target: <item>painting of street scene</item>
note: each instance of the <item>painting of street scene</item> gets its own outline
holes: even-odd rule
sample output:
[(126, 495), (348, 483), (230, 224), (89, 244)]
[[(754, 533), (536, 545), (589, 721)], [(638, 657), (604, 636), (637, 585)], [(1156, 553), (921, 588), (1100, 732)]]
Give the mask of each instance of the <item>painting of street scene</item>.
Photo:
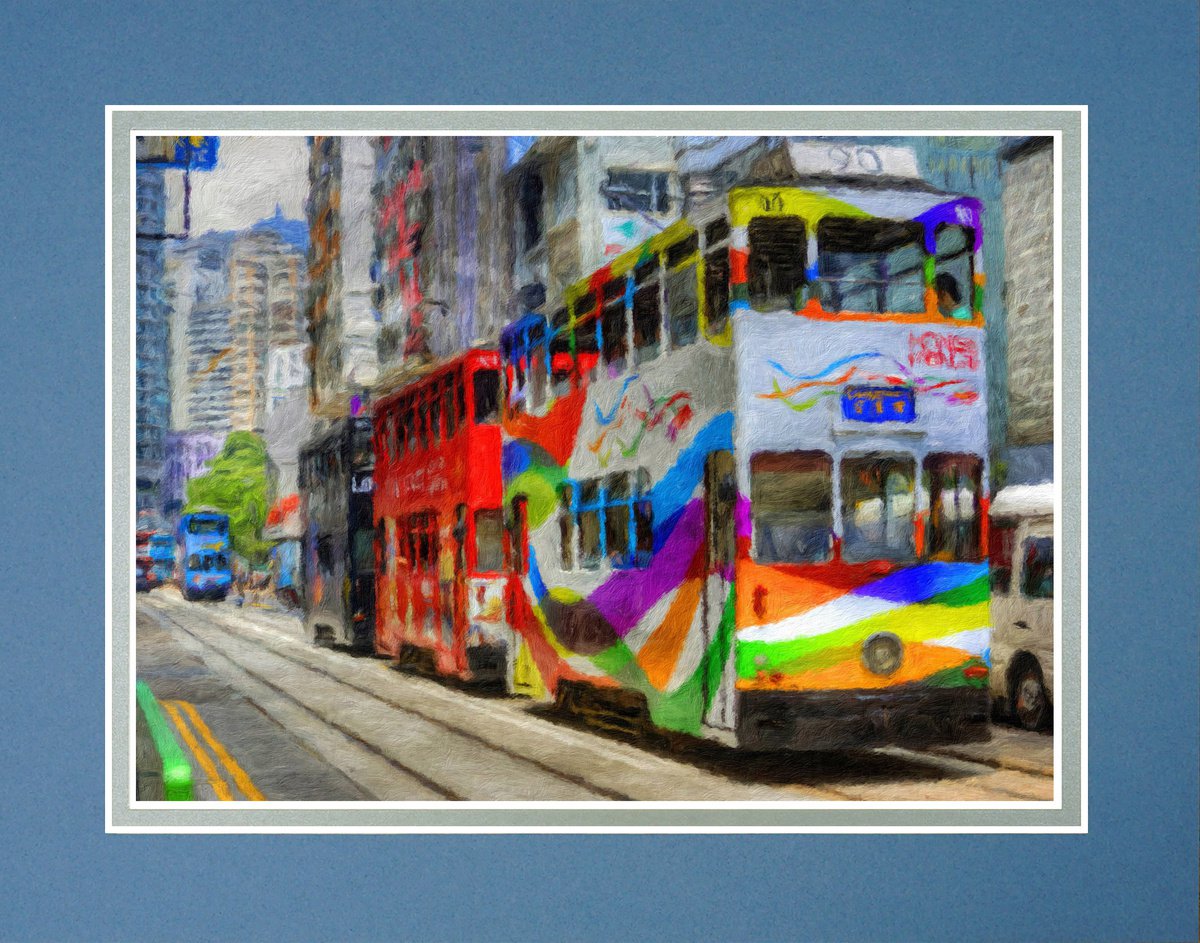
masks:
[(1029, 136), (338, 136), (243, 133), (136, 138), (134, 565), (133, 651), (136, 800), (193, 802), (628, 801), (1050, 802), (1055, 794), (1055, 294), (1055, 140)]

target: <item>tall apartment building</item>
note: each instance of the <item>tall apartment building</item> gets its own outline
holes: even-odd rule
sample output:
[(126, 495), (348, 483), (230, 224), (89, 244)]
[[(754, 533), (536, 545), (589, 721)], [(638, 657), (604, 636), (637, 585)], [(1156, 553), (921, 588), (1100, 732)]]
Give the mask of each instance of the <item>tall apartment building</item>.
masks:
[(1054, 399), (1054, 175), (1052, 137), (1034, 137), (1016, 141), (1002, 152), (1004, 189), (1003, 220), (1005, 239), (1005, 295), (1008, 323), (1007, 354), (1007, 448), (1008, 480), (1013, 483), (1034, 483), (1053, 479)]
[(370, 140), (365, 137), (315, 137), (311, 139), (307, 212), (311, 240), (307, 260), (309, 287), (306, 309), (307, 327), (311, 343), (310, 407), (315, 415), (329, 420), (350, 414), (354, 397), (362, 397), (375, 383), (378, 369), (377, 339), (378, 326), (372, 304), (372, 264), (375, 252), (374, 200), (372, 191), (376, 163)]
[(271, 370), (273, 356), (300, 360), (306, 343), (302, 316), (306, 286), (305, 243), (302, 222), (282, 220), (278, 215), (242, 232), (209, 233), (187, 240), (171, 252), (169, 262), (172, 282), (175, 326), (173, 426), (177, 429), (223, 433), (233, 430), (264, 431), (267, 415), (282, 396), (303, 383), (304, 378)]
[(379, 137), (372, 142), (376, 153), (374, 302), (381, 319), (379, 350), (381, 389), (402, 381), (412, 363), (445, 357), (478, 344), (494, 342), (504, 321), (510, 294), (509, 216), (503, 200), (507, 139), (499, 137), (441, 137)]
[(136, 173), (136, 237), (135, 244), (136, 366), (135, 389), (136, 417), (135, 451), (136, 465), (136, 505), (138, 509), (158, 508), (160, 501), (159, 488), (165, 456), (165, 439), (169, 426), (171, 406), (169, 376), (170, 347), (164, 259), (164, 241), (167, 214), (164, 172), (159, 167), (139, 166)]

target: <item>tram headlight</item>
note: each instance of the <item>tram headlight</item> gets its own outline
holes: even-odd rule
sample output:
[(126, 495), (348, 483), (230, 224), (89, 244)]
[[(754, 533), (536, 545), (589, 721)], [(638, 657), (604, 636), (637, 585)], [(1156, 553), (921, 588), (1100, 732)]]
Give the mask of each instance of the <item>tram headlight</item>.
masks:
[(882, 631), (871, 636), (863, 643), (862, 658), (864, 666), (873, 673), (883, 676), (891, 675), (899, 668), (903, 659), (903, 644), (896, 635)]

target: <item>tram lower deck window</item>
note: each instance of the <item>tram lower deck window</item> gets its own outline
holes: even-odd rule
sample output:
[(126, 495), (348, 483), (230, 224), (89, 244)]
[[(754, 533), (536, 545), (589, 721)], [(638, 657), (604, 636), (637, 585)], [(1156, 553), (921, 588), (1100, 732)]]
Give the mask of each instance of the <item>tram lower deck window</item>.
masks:
[(911, 458), (873, 455), (843, 459), (841, 467), (843, 538), (843, 557), (852, 562), (875, 560), (909, 561), (914, 558), (915, 463)]
[(504, 546), (503, 542), (504, 526), (503, 513), (500, 509), (476, 510), (475, 517), (476, 558), (475, 569), (479, 572), (500, 572), (503, 568)]
[(832, 526), (832, 460), (826, 453), (797, 451), (784, 453), (771, 452), (755, 454), (751, 460), (751, 499), (755, 560), (764, 563), (799, 563), (824, 562), (830, 558)]

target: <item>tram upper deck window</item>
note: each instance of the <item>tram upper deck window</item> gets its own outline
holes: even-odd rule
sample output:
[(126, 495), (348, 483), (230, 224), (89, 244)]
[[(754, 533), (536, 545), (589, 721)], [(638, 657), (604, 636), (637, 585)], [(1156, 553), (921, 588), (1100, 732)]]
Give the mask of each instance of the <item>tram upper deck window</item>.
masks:
[[(571, 350), (571, 335), (568, 310), (560, 309), (552, 318), (550, 328), (549, 352), (550, 360), (550, 386), (552, 394), (557, 397), (565, 395), (570, 389), (571, 377), (574, 371), (574, 363)], [(590, 293), (577, 302), (575, 313), (577, 319), (584, 319), (595, 307), (595, 295)]]
[(728, 241), (729, 233), (728, 221), (722, 218), (708, 225), (705, 230), (706, 240), (704, 263), (704, 301), (707, 329), (709, 336), (721, 334), (725, 330), (729, 308), (729, 285), (730, 271)]
[(917, 223), (839, 218), (827, 218), (818, 227), (819, 265), (822, 302), (827, 310), (865, 312), (924, 312), (924, 256), (922, 227)]
[[(628, 352), (627, 329), (628, 320), (624, 294), (624, 280), (612, 280), (605, 285), (603, 291), (604, 304), (600, 320), (600, 324), (603, 341), (603, 355), (609, 377), (616, 377), (626, 369)], [(577, 328), (576, 341), (576, 350), (581, 372), (588, 372), (588, 365), (584, 360), (583, 337)], [(594, 329), (595, 321), (584, 322)]]
[(496, 423), (499, 419), (500, 401), (500, 375), (498, 370), (492, 369), (482, 369), (475, 372), (473, 377), (474, 397), (475, 408), (474, 413), (474, 421), (478, 424)]
[(930, 511), (927, 550), (929, 556), (934, 559), (955, 561), (976, 561), (980, 559), (980, 494), (982, 463), (978, 457), (969, 455), (940, 454), (928, 456), (925, 463), (930, 499)]
[(698, 334), (698, 302), (696, 256), (698, 245), (698, 236), (693, 233), (690, 237), (670, 247), (667, 251), (666, 300), (672, 348), (679, 348), (694, 343)]
[(444, 417), (446, 437), (448, 439), (455, 437), (458, 426), (458, 419), (455, 401), (455, 388), (457, 380), (457, 373), (453, 372), (443, 377), (440, 382), (442, 403), (442, 412)]
[(971, 317), (971, 299), (970, 294), (973, 282), (973, 253), (974, 233), (970, 228), (957, 225), (941, 225), (936, 232), (935, 261), (935, 279), (944, 282), (946, 278), (952, 278), (959, 298), (943, 307), (943, 315), (964, 321)]
[(843, 459), (841, 469), (843, 536), (843, 556), (847, 561), (889, 560), (902, 561), (914, 559), (914, 497), (915, 463), (912, 458), (872, 455)]
[(822, 562), (829, 559), (833, 526), (832, 505), (832, 460), (826, 453), (798, 451), (782, 453), (772, 452), (758, 453), (751, 458), (751, 498), (755, 559), (762, 563), (795, 563)]
[(658, 357), (660, 352), (661, 322), (659, 268), (659, 260), (655, 257), (637, 266), (634, 272), (635, 290), (633, 300), (633, 336), (635, 365), (648, 362)]
[(749, 254), (748, 275), (749, 304), (757, 311), (797, 310), (800, 306), (805, 276), (807, 242), (804, 222), (798, 217), (790, 216), (754, 217), (748, 225)]

